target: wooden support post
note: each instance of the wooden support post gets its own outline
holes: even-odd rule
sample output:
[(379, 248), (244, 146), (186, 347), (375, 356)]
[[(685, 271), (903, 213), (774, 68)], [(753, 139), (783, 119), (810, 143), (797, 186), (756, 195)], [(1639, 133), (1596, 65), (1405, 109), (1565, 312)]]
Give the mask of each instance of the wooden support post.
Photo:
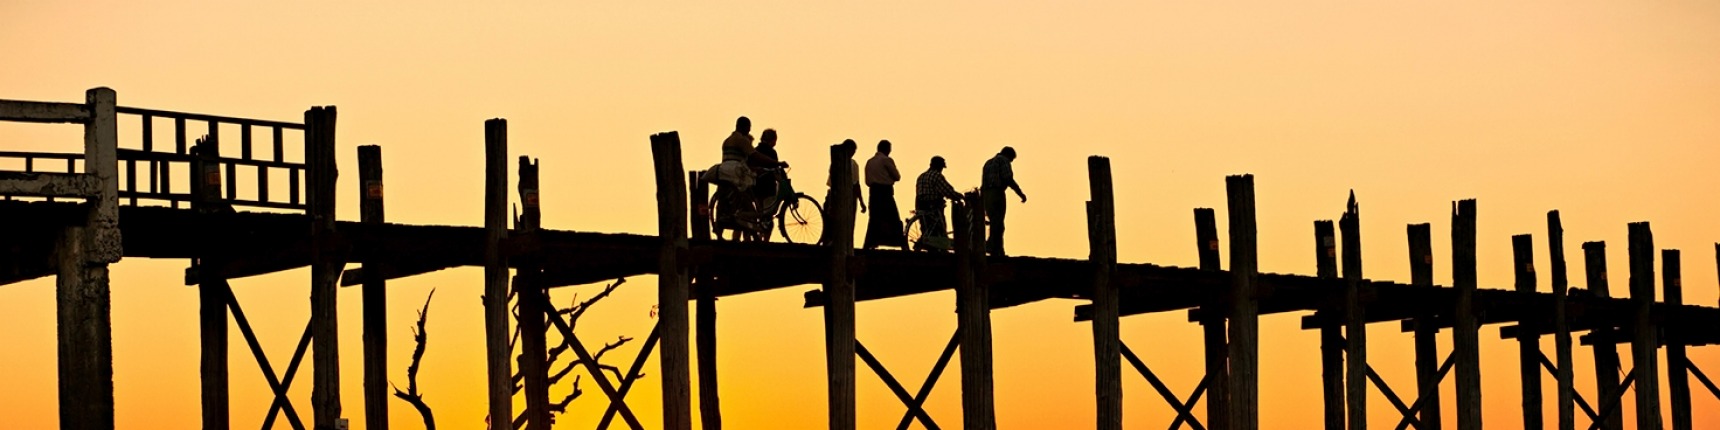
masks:
[(1236, 429), (1258, 429), (1258, 299), (1256, 295), (1257, 263), (1257, 238), (1256, 234), (1253, 175), (1235, 175), (1227, 177), (1228, 211), (1229, 218), (1232, 286), (1229, 325), (1229, 343), (1231, 364), (1230, 381), (1230, 411), (1229, 424)]
[(85, 173), (99, 184), (93, 196), (87, 197), (88, 215), (83, 225), (64, 227), (57, 247), (56, 298), (59, 418), (61, 429), (114, 429), (114, 411), (109, 264), (120, 261), (122, 253), (118, 214), (118, 199), (116, 94), (109, 88), (96, 88), (86, 91), (86, 109), (90, 116), (85, 124)]
[(512, 370), (509, 342), (510, 335), (508, 298), (509, 262), (501, 248), (508, 235), (507, 157), (507, 120), (498, 118), (485, 121), (485, 225), (486, 233), (484, 303), (489, 416), (492, 423), (507, 423), (512, 421)]
[[(545, 307), (549, 304), (548, 295), (541, 282), (542, 261), (535, 251), (521, 257), (516, 266), (514, 289), (517, 299), (520, 354), (518, 362), (525, 395), (525, 429), (530, 430), (549, 430), (551, 426), (549, 391), (549, 366), (547, 352), (547, 313), (556, 311)], [(535, 236), (541, 225), (541, 208), (539, 200), (539, 165), (526, 156), (520, 156), (517, 170), (519, 196), (522, 209), (515, 226), (515, 233), (525, 237)]]
[[(703, 430), (720, 430), (722, 425), (718, 386), (717, 342), (716, 335), (717, 317), (715, 292), (711, 285), (712, 277), (710, 273), (697, 273), (693, 286), (698, 292), (696, 302), (695, 340), (697, 348), (699, 403)], [(698, 179), (700, 172), (690, 172), (688, 176), (691, 229), (691, 238), (701, 241), (711, 240), (711, 227), (706, 205), (709, 200), (709, 184)]]
[[(202, 423), (205, 430), (230, 428), (230, 391), (228, 356), (228, 298), (231, 293), (225, 280), (215, 278), (213, 273), (199, 272), (196, 278), (199, 297), (199, 321), (201, 340), (201, 381)], [(192, 209), (201, 216), (214, 212), (220, 205), (220, 199), (215, 191), (219, 188), (218, 162), (219, 146), (217, 142), (205, 141), (193, 148), (192, 172), (196, 172), (191, 184)], [(193, 260), (193, 268), (208, 266), (222, 256), (206, 251), (200, 258)], [(210, 239), (208, 231), (202, 231), (197, 240), (205, 244)]]
[(1352, 190), (1348, 200), (1347, 209), (1339, 223), (1343, 241), (1342, 268), (1346, 282), (1345, 301), (1346, 374), (1349, 430), (1367, 429), (1367, 395), (1368, 373), (1366, 320), (1361, 298), (1362, 272), (1359, 208)]
[[(855, 286), (848, 267), (850, 257), (853, 253), (853, 235), (855, 214), (853, 178), (854, 173), (850, 167), (854, 152), (853, 145), (838, 145), (831, 146), (829, 176), (830, 188), (825, 200), (828, 209), (825, 239), (829, 254), (829, 270), (823, 286), (827, 302), (824, 308), (828, 398), (828, 429), (833, 430), (854, 430), (856, 425), (855, 346)], [(967, 354), (963, 352), (964, 389), (969, 371), (967, 361)], [(967, 398), (964, 390), (964, 411), (967, 405)]]
[[(1596, 342), (1591, 346), (1594, 356), (1596, 379), (1596, 394), (1603, 397), (1618, 392), (1620, 383), (1620, 364), (1616, 344), (1611, 342)], [(1585, 261), (1585, 278), (1590, 291), (1595, 297), (1604, 299), (1610, 296), (1607, 272), (1605, 242), (1587, 242), (1582, 245)], [(1622, 430), (1622, 413), (1619, 408), (1614, 408), (1604, 414), (1600, 428), (1604, 430)], [(1604, 331), (1596, 331), (1596, 333), (1611, 333), (1610, 327)], [(1604, 397), (1596, 402), (1607, 402)]]
[[(1335, 324), (1328, 324), (1320, 326), (1321, 344), (1321, 366), (1324, 407), (1325, 430), (1344, 430), (1346, 421), (1345, 380), (1343, 359), (1345, 345), (1341, 327)], [(1338, 276), (1335, 226), (1332, 220), (1315, 221), (1317, 276), (1323, 279), (1332, 279)]]
[[(1688, 374), (1688, 364), (1684, 340), (1680, 337), (1683, 327), (1677, 324), (1666, 324), (1663, 329), (1665, 333), (1667, 378), (1672, 425), (1672, 430), (1688, 430), (1692, 429), (1691, 399)], [(1664, 301), (1674, 309), (1679, 309), (1684, 304), (1681, 277), (1681, 256), (1679, 250), (1662, 250), (1662, 260)], [(1664, 319), (1671, 320), (1670, 315)]]
[[(1523, 425), (1524, 430), (1537, 430), (1543, 428), (1543, 409), (1540, 361), (1542, 354), (1539, 347), (1539, 336), (1534, 334), (1538, 329), (1535, 324), (1525, 321), (1520, 326), (1526, 329), (1519, 333), (1517, 340), (1519, 348), (1519, 363), (1521, 387), (1521, 402)], [(1515, 291), (1522, 293), (1533, 293), (1537, 287), (1533, 265), (1533, 249), (1532, 236), (1527, 234), (1512, 236), (1514, 260), (1514, 281)]]
[(1632, 360), (1637, 378), (1635, 386), (1637, 430), (1657, 430), (1662, 428), (1661, 413), (1659, 398), (1658, 340), (1656, 336), (1658, 329), (1654, 323), (1651, 309), (1655, 301), (1654, 248), (1651, 228), (1648, 222), (1629, 223), (1630, 296), (1634, 311), (1633, 323)]
[[(1439, 368), (1441, 364), (1437, 348), (1438, 325), (1432, 324), (1432, 315), (1426, 315), (1418, 321), (1414, 333), (1414, 350), (1418, 398), (1414, 401), (1421, 406), (1417, 411), (1422, 430), (1436, 430), (1441, 428), (1440, 381)], [(1411, 272), (1411, 285), (1432, 286), (1434, 269), (1431, 245), (1431, 225), (1426, 223), (1408, 225), (1407, 229)]]
[(1479, 356), (1478, 317), (1474, 304), (1474, 297), (1477, 284), (1476, 257), (1476, 201), (1471, 199), (1455, 202), (1451, 232), (1453, 255), (1453, 278), (1457, 296), (1454, 312), (1453, 351), (1456, 357), (1458, 430), (1482, 430), (1482, 398)]
[(1568, 292), (1569, 288), (1564, 254), (1562, 225), (1559, 212), (1555, 210), (1548, 213), (1549, 254), (1551, 269), (1551, 285), (1554, 295), (1554, 329), (1556, 356), (1556, 388), (1558, 419), (1558, 429), (1563, 430), (1575, 430), (1575, 396), (1573, 374), (1572, 342), (1568, 312)]
[[(1224, 307), (1227, 303), (1224, 291), (1213, 291), (1211, 299), (1201, 305), (1210, 311), (1206, 313), (1206, 319), (1201, 322), (1204, 336), (1204, 353), (1208, 390), (1206, 406), (1207, 427), (1214, 429), (1228, 429), (1228, 371), (1229, 359)], [(1222, 270), (1218, 234), (1216, 228), (1215, 211), (1210, 208), (1194, 209), (1200, 270), (1217, 272)]]
[[(389, 428), (388, 405), (389, 399), (387, 371), (388, 358), (387, 313), (387, 300), (386, 281), (378, 270), (366, 270), (362, 288), (364, 360), (364, 386), (366, 428), (385, 430)], [(381, 147), (376, 145), (365, 145), (358, 148), (358, 158), (360, 173), (360, 195), (361, 223), (372, 225), (384, 224), (384, 189)], [(370, 268), (379, 268), (384, 263), (372, 253), (373, 257), (363, 263)]]
[(957, 275), (957, 302), (958, 322), (957, 333), (960, 344), (964, 429), (975, 430), (994, 430), (996, 426), (993, 386), (989, 289), (982, 276), (986, 261), (985, 212), (978, 193), (967, 193), (965, 197), (966, 205), (958, 204), (953, 206), (952, 214), (955, 218)]
[[(688, 250), (688, 206), (680, 140), (677, 132), (665, 132), (651, 136), (651, 145), (655, 168), (660, 246), (658, 278), (658, 309), (660, 336), (659, 356), (662, 376), (664, 428), (670, 430), (691, 430), (691, 411), (688, 302), (690, 298), (690, 278), (686, 264), (682, 264)], [(852, 318), (850, 318), (849, 340), (852, 344)], [(850, 366), (849, 379), (851, 383), (853, 374)], [(852, 364), (852, 351), (848, 362)], [(853, 298), (851, 288), (848, 298)]]
[(1088, 159), (1090, 191), (1091, 195), (1086, 207), (1091, 261), (1094, 265), (1094, 283), (1091, 295), (1093, 307), (1092, 329), (1095, 359), (1095, 385), (1098, 422), (1095, 429), (1103, 430), (1121, 430), (1123, 417), (1121, 375), (1121, 354), (1119, 322), (1118, 287), (1112, 282), (1116, 269), (1116, 243), (1114, 207), (1109, 158), (1093, 156)]
[(309, 173), (308, 202), (311, 221), (312, 265), (311, 306), (313, 346), (313, 384), (312, 391), (313, 425), (316, 430), (335, 429), (341, 416), (337, 298), (338, 280), (345, 262), (345, 256), (339, 255), (344, 247), (336, 235), (336, 179), (338, 175), (334, 152), (336, 144), (336, 109), (332, 106), (313, 108), (306, 112), (306, 162)]

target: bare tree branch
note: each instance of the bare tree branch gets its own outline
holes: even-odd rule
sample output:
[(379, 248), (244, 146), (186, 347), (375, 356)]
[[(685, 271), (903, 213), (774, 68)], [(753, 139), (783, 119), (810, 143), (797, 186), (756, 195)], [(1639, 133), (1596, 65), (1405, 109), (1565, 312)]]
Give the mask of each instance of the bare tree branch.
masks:
[(418, 389), (417, 377), (421, 366), (421, 361), (427, 346), (427, 333), (426, 328), (429, 306), (435, 292), (433, 288), (427, 296), (425, 304), (420, 311), (416, 326), (412, 329), (416, 345), (411, 362), (407, 370), (409, 383), (407, 391), (401, 391), (398, 387), (391, 383), (395, 391), (394, 395), (410, 404), (421, 414), (427, 430), (432, 430), (436, 428), (432, 412), (428, 405), (423, 400), (423, 395)]

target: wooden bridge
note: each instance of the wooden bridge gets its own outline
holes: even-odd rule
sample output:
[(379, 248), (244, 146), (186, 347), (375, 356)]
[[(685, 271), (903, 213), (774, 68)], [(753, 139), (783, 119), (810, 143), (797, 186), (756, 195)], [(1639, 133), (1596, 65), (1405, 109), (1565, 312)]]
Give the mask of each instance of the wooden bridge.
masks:
[[(856, 356), (880, 376), (907, 408), (899, 427), (938, 425), (920, 406), (959, 348), (964, 429), (995, 429), (989, 311), (1054, 298), (1088, 300), (1072, 313), (1093, 328), (1098, 429), (1121, 429), (1123, 361), (1134, 367), (1179, 414), (1171, 428), (1258, 428), (1258, 319), (1261, 314), (1306, 311), (1302, 328), (1320, 331), (1326, 429), (1365, 428), (1370, 383), (1403, 415), (1394, 428), (1441, 429), (1438, 387), (1455, 368), (1457, 429), (1481, 429), (1479, 338), (1487, 324), (1520, 344), (1524, 428), (1542, 428), (1542, 369), (1557, 379), (1555, 423), (1568, 430), (1580, 420), (1593, 429), (1620, 429), (1624, 392), (1635, 392), (1637, 428), (1662, 428), (1659, 395), (1664, 369), (1674, 429), (1691, 428), (1690, 374), (1718, 397), (1720, 390), (1686, 358), (1686, 347), (1720, 343), (1720, 309), (1682, 303), (1679, 250), (1658, 250), (1664, 301), (1655, 302), (1656, 251), (1648, 223), (1630, 224), (1628, 293), (1614, 299), (1608, 288), (1605, 243), (1583, 243), (1587, 290), (1569, 287), (1558, 211), (1549, 212), (1546, 245), (1552, 259), (1550, 292), (1537, 291), (1531, 236), (1514, 236), (1516, 282), (1512, 290), (1476, 288), (1476, 201), (1452, 205), (1453, 286), (1434, 286), (1429, 224), (1408, 225), (1412, 278), (1409, 284), (1366, 279), (1362, 271), (1358, 206), (1353, 200), (1341, 221), (1314, 221), (1315, 276), (1257, 273), (1253, 177), (1227, 177), (1230, 267), (1221, 268), (1214, 210), (1194, 209), (1199, 268), (1116, 262), (1115, 218), (1108, 159), (1090, 157), (1089, 260), (985, 256), (982, 208), (954, 206), (955, 253), (854, 250), (852, 188), (830, 188), (823, 245), (711, 241), (704, 205), (708, 191), (683, 168), (677, 133), (651, 135), (659, 210), (659, 236), (551, 230), (539, 225), (537, 166), (522, 156), (518, 191), (524, 210), (509, 227), (506, 120), (486, 121), (486, 216), (482, 227), (409, 225), (385, 222), (380, 147), (359, 147), (360, 221), (335, 220), (335, 108), (307, 109), (303, 122), (268, 121), (117, 106), (114, 90), (96, 88), (80, 103), (0, 101), (0, 121), (81, 124), (85, 130), (83, 153), (0, 152), (0, 160), (23, 160), (24, 172), (0, 172), (1, 284), (53, 275), (57, 277), (60, 423), (64, 428), (113, 428), (108, 265), (127, 257), (188, 259), (185, 284), (200, 286), (203, 427), (228, 427), (228, 317), (238, 326), (276, 395), (264, 428), (282, 411), (293, 428), (305, 428), (286, 393), (309, 346), (313, 345), (313, 428), (333, 429), (342, 411), (335, 306), (337, 285), (362, 285), (364, 341), (362, 377), (367, 428), (387, 428), (385, 282), (462, 265), (486, 267), (485, 304), (490, 417), (519, 417), (527, 428), (548, 428), (547, 330), (557, 330), (610, 402), (609, 413), (635, 429), (641, 426), (623, 399), (633, 379), (609, 379), (548, 300), (544, 289), (642, 275), (659, 277), (659, 303), (695, 302), (702, 429), (722, 427), (715, 369), (715, 298), (815, 283), (805, 305), (824, 308), (831, 429), (854, 429)], [(950, 289), (956, 290), (958, 327), (923, 387), (912, 394), (854, 338), (855, 301), (884, 299)], [(307, 328), (284, 372), (276, 374), (227, 284), (228, 280), (311, 266), (311, 311)], [(1205, 330), (1206, 377), (1185, 398), (1165, 385), (1119, 338), (1119, 317), (1182, 310)], [(655, 348), (660, 353), (664, 428), (692, 429), (690, 311), (662, 305), (658, 322), (630, 375)], [(1395, 321), (1415, 339), (1416, 384), (1401, 396), (1370, 368), (1366, 355), (1367, 324)], [(514, 413), (509, 296), (516, 295), (526, 411)], [(1572, 384), (1573, 333), (1595, 356), (1597, 384), (1585, 394)], [(831, 147), (832, 184), (849, 181), (851, 150)], [(222, 124), (241, 129), (238, 155), (220, 154)], [(120, 116), (138, 117), (142, 137), (121, 143)], [(1619, 379), (1617, 344), (1627, 344), (1636, 367)], [(1453, 329), (1452, 354), (1438, 358), (1435, 335)], [(155, 126), (172, 126), (174, 142), (154, 142)], [(252, 173), (257, 187), (241, 197), (238, 179)], [(1553, 358), (1540, 351), (1539, 337), (1556, 338)], [(1205, 414), (1193, 409), (1202, 395), (1208, 398)], [(1666, 350), (1665, 370), (1655, 357)]]

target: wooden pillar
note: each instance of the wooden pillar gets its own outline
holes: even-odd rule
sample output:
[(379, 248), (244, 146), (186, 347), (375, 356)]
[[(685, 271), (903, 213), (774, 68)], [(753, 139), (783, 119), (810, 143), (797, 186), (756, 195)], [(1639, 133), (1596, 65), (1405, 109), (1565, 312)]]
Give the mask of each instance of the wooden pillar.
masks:
[(1361, 294), (1363, 280), (1360, 241), (1359, 209), (1352, 190), (1348, 200), (1347, 209), (1340, 221), (1340, 228), (1343, 238), (1342, 257), (1343, 275), (1346, 281), (1345, 298), (1346, 378), (1349, 430), (1367, 429), (1367, 396), (1368, 372), (1366, 323)]
[(1659, 401), (1659, 383), (1657, 326), (1653, 322), (1651, 309), (1655, 300), (1654, 257), (1654, 246), (1650, 225), (1646, 222), (1629, 223), (1630, 292), (1634, 310), (1632, 329), (1633, 334), (1632, 357), (1636, 378), (1635, 385), (1637, 430), (1658, 430), (1663, 426)]
[[(1432, 315), (1425, 315), (1417, 321), (1414, 333), (1414, 349), (1418, 399), (1421, 406), (1417, 413), (1423, 430), (1436, 430), (1441, 428), (1441, 413), (1438, 369), (1441, 365), (1437, 347), (1438, 326), (1433, 323)], [(1433, 286), (1433, 259), (1431, 247), (1431, 225), (1426, 223), (1408, 225), (1407, 229), (1412, 285), (1423, 286)]]
[[(824, 308), (827, 374), (828, 378), (828, 429), (833, 430), (853, 430), (856, 425), (854, 282), (848, 271), (849, 258), (853, 252), (853, 236), (855, 213), (854, 197), (853, 174), (850, 165), (855, 149), (850, 145), (833, 145), (830, 152), (829, 191), (825, 200), (828, 209), (825, 239), (829, 254), (828, 274), (822, 286), (828, 301)], [(964, 352), (964, 381), (967, 375), (966, 356)], [(967, 405), (964, 391), (964, 410)]]
[[(1594, 354), (1596, 387), (1597, 396), (1616, 392), (1620, 384), (1619, 376), (1621, 370), (1616, 344), (1612, 342), (1595, 342), (1591, 348)], [(1595, 297), (1604, 299), (1610, 297), (1607, 272), (1605, 242), (1595, 241), (1582, 244), (1585, 261), (1585, 278), (1591, 292)], [(1612, 408), (1602, 419), (1601, 430), (1622, 430), (1622, 408)], [(1611, 327), (1604, 330), (1598, 330), (1594, 333), (1611, 333)], [(1596, 402), (1604, 402), (1604, 399), (1597, 399)]]
[(1257, 429), (1258, 425), (1258, 300), (1256, 296), (1257, 260), (1257, 238), (1256, 234), (1253, 175), (1234, 175), (1226, 178), (1227, 186), (1231, 260), (1232, 294), (1229, 323), (1229, 343), (1231, 364), (1230, 381), (1230, 413), (1229, 424), (1236, 429)]
[(314, 377), (312, 391), (312, 404), (314, 412), (314, 429), (335, 429), (341, 416), (337, 298), (337, 283), (346, 260), (339, 249), (343, 247), (335, 233), (336, 181), (338, 174), (334, 153), (336, 142), (336, 109), (332, 106), (313, 108), (306, 112), (306, 162), (309, 172), (307, 192), (311, 222), (312, 263), (311, 308)]
[[(201, 343), (201, 381), (202, 423), (205, 430), (230, 428), (230, 417), (228, 347), (228, 308), (227, 304), (228, 286), (224, 280), (215, 279), (216, 274), (198, 272), (195, 279), (198, 284), (199, 304), (199, 320)], [(218, 162), (219, 144), (211, 139), (203, 142), (192, 148), (194, 154), (192, 171), (197, 172), (190, 184), (193, 197), (191, 207), (201, 216), (215, 212), (219, 206), (219, 166)], [(203, 255), (192, 262), (194, 268), (210, 265), (222, 256), (204, 249)], [(206, 247), (209, 233), (205, 230), (199, 239)]]
[[(1670, 394), (1669, 398), (1673, 430), (1688, 430), (1692, 429), (1691, 399), (1687, 366), (1686, 346), (1681, 338), (1682, 326), (1672, 321), (1670, 314), (1663, 329), (1666, 340), (1667, 381)], [(1664, 301), (1674, 309), (1681, 308), (1684, 303), (1681, 281), (1681, 256), (1679, 250), (1662, 250), (1662, 258)]]
[[(955, 216), (959, 218), (957, 228), (966, 234), (965, 240), (956, 243), (958, 267), (957, 286), (958, 332), (960, 343), (964, 430), (996, 430), (991, 338), (989, 285), (981, 278), (986, 262), (985, 212), (982, 204), (956, 205)], [(966, 202), (979, 202), (980, 194), (967, 193)]]
[[(1228, 347), (1225, 318), (1226, 295), (1221, 291), (1215, 291), (1210, 300), (1204, 304), (1206, 318), (1201, 322), (1204, 336), (1204, 354), (1207, 379), (1206, 423), (1208, 428), (1220, 430), (1229, 428), (1228, 421)], [(1200, 270), (1214, 272), (1222, 270), (1218, 234), (1216, 230), (1215, 211), (1210, 208), (1194, 209)]]
[(1454, 206), (1452, 227), (1453, 271), (1454, 286), (1457, 292), (1457, 300), (1454, 307), (1453, 350), (1455, 357), (1458, 430), (1480, 430), (1482, 426), (1482, 398), (1479, 356), (1478, 319), (1474, 304), (1474, 296), (1477, 285), (1476, 266), (1476, 201), (1471, 199), (1458, 201)]
[(85, 92), (91, 118), (85, 129), (86, 172), (102, 181), (101, 195), (90, 205), (89, 217), (85, 225), (65, 228), (59, 244), (56, 289), (60, 426), (66, 429), (110, 429), (114, 427), (110, 296), (107, 265), (118, 261), (121, 252), (117, 227), (117, 130), (115, 116), (115, 92), (106, 88), (96, 88)]
[(1089, 180), (1091, 197), (1086, 206), (1091, 261), (1094, 265), (1094, 283), (1092, 293), (1092, 329), (1094, 346), (1097, 419), (1096, 430), (1121, 430), (1123, 417), (1121, 377), (1121, 346), (1119, 324), (1118, 288), (1113, 282), (1116, 270), (1116, 257), (1115, 210), (1109, 159), (1101, 156), (1093, 156), (1088, 158)]
[(512, 371), (510, 337), (508, 296), (509, 260), (502, 250), (502, 244), (508, 237), (507, 157), (507, 123), (505, 119), (496, 118), (485, 121), (485, 224), (486, 234), (484, 307), (489, 414), (492, 423), (510, 423), (514, 415), (512, 411)]
[(1575, 398), (1573, 374), (1572, 342), (1568, 312), (1568, 293), (1569, 289), (1563, 244), (1562, 227), (1559, 212), (1555, 210), (1548, 213), (1549, 244), (1549, 255), (1552, 273), (1550, 279), (1554, 295), (1555, 306), (1553, 318), (1556, 355), (1556, 370), (1555, 374), (1558, 418), (1558, 429), (1563, 430), (1575, 430)]
[[(1344, 430), (1347, 418), (1346, 414), (1344, 360), (1345, 342), (1342, 333), (1342, 328), (1336, 324), (1324, 324), (1320, 327), (1321, 343), (1321, 364), (1325, 426), (1326, 430)], [(1322, 279), (1334, 279), (1338, 276), (1335, 226), (1332, 220), (1315, 221), (1317, 276)]]
[[(703, 430), (720, 430), (722, 425), (718, 386), (718, 376), (716, 329), (717, 323), (716, 298), (710, 273), (697, 273), (693, 285), (698, 292), (696, 300), (695, 342), (697, 347), (698, 383), (700, 390), (699, 402)], [(711, 240), (711, 227), (706, 206), (709, 199), (708, 183), (698, 180), (699, 172), (690, 172), (688, 178), (691, 227), (691, 239), (706, 241)]]
[[(549, 394), (549, 366), (547, 354), (547, 313), (555, 310), (545, 308), (549, 298), (541, 282), (542, 261), (536, 252), (530, 252), (515, 261), (516, 273), (513, 287), (517, 298), (520, 356), (518, 361), (525, 395), (525, 429), (530, 430), (549, 430), (551, 425)], [(541, 214), (539, 176), (539, 165), (525, 155), (518, 160), (518, 191), (522, 209), (516, 222), (515, 233), (526, 238), (535, 235), (541, 227)]]
[[(1525, 330), (1520, 331), (1517, 340), (1519, 348), (1519, 364), (1521, 387), (1521, 402), (1523, 425), (1524, 430), (1537, 430), (1543, 428), (1541, 378), (1539, 336), (1534, 334), (1538, 329), (1537, 325), (1529, 321), (1522, 321), (1519, 326)], [(1514, 260), (1514, 281), (1515, 291), (1522, 293), (1533, 293), (1537, 287), (1533, 265), (1533, 250), (1532, 236), (1527, 234), (1512, 236)]]
[(663, 389), (664, 428), (670, 430), (691, 430), (691, 412), (688, 302), (690, 298), (689, 272), (686, 265), (682, 264), (688, 249), (688, 219), (687, 192), (681, 153), (681, 144), (677, 132), (665, 132), (651, 136), (651, 145), (655, 166), (660, 246), (658, 278), (660, 348), (659, 352)]
[[(384, 430), (389, 428), (388, 405), (390, 395), (387, 374), (388, 354), (386, 281), (377, 270), (384, 264), (379, 252), (372, 252), (364, 263), (366, 267), (362, 288), (364, 360), (364, 386), (366, 428)], [(379, 225), (384, 223), (384, 187), (380, 145), (365, 145), (358, 148), (358, 158), (360, 173), (360, 196), (361, 222), (368, 225)]]

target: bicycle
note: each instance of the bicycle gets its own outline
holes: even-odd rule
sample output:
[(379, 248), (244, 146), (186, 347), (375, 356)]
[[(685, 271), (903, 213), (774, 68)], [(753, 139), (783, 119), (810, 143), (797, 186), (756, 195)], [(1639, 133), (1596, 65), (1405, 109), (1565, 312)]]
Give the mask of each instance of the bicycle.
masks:
[[(763, 169), (761, 176), (779, 174), (777, 194), (765, 202), (760, 202), (750, 191), (738, 191), (732, 187), (720, 185), (711, 198), (709, 204), (713, 237), (719, 240), (770, 242), (773, 225), (787, 243), (822, 244), (823, 227), (823, 210), (821, 204), (812, 197), (794, 190), (788, 177), (786, 169)], [(720, 221), (718, 215), (732, 209), (734, 219), (726, 222)], [(725, 240), (724, 230), (732, 232)]]

